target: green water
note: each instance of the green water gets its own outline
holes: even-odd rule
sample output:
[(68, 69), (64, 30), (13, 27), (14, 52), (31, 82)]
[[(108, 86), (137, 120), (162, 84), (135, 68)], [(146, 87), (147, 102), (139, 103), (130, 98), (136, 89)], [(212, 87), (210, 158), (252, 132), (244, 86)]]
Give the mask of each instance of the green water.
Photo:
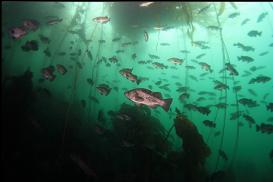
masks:
[[(106, 112), (113, 111), (118, 112), (123, 102), (132, 106), (136, 105), (124, 95), (125, 91), (137, 88), (145, 88), (155, 92), (161, 92), (163, 99), (172, 98), (172, 103), (168, 112), (164, 111), (162, 107), (150, 108), (151, 116), (159, 120), (165, 131), (162, 138), (166, 136), (177, 114), (174, 109), (179, 108), (194, 124), (211, 150), (211, 154), (204, 165), (209, 174), (219, 170), (231, 169), (236, 177), (236, 181), (273, 181), (273, 160), (269, 155), (273, 148), (273, 141), (272, 132), (268, 134), (256, 131), (256, 126), (262, 123), (273, 124), (269, 119), (273, 117), (272, 111), (266, 109), (266, 105), (273, 102), (273, 91), (272, 79), (268, 82), (249, 84), (250, 79), (263, 75), (272, 78), (273, 70), (272, 63), (273, 21), (272, 3), (268, 2), (236, 3), (236, 8), (226, 1), (224, 11), (218, 16), (220, 25), (218, 25), (216, 13), (222, 8), (220, 3), (211, 4), (208, 10), (202, 13), (196, 13), (207, 4), (197, 2), (185, 4), (172, 2), (166, 5), (157, 2), (141, 9), (136, 2), (126, 2), (127, 10), (124, 3), (112, 3), (92, 2), (88, 3), (74, 2), (67, 2), (60, 4), (52, 2), (45, 3), (37, 2), (12, 3), (2, 2), (2, 85), (6, 77), (22, 75), (29, 68), (33, 73), (32, 81), (34, 90), (40, 87), (48, 89), (52, 96), (48, 97), (37, 92), (37, 98), (27, 110), (45, 128), (48, 141), (61, 146), (63, 141), (67, 143), (74, 143), (70, 139), (68, 130), (77, 131), (76, 138), (84, 143), (89, 150), (89, 156), (104, 160), (104, 151), (114, 151), (114, 146), (105, 144), (104, 138), (88, 133), (94, 129), (92, 123), (96, 122), (99, 111), (103, 111), (106, 119), (104, 127), (115, 133), (110, 115)], [(39, 28), (35, 31), (30, 31), (24, 36), (17, 40), (13, 40), (7, 32), (13, 27), (19, 27), (25, 19), (32, 19), (39, 22)], [(46, 80), (39, 82), (43, 76), (40, 69), (61, 63), (67, 69), (67, 73), (62, 75), (55, 70), (56, 79), (52, 81)], [(173, 128), (168, 139), (171, 150), (178, 151), (183, 150), (181, 140)], [(132, 72), (139, 78), (147, 78), (138, 85), (122, 76), (119, 71), (124, 68), (133, 68)], [(255, 123), (251, 128), (242, 115), (238, 119), (230, 120), (231, 113), (241, 111), (255, 119)], [(194, 104), (198, 106), (207, 106), (211, 111), (207, 116), (197, 111), (186, 109), (185, 104)], [(29, 40), (38, 40), (39, 51), (23, 51), (21, 47)], [(183, 85), (193, 89), (188, 91), (190, 97), (181, 102), (179, 96), (183, 93), (176, 90)], [(232, 77), (227, 70), (219, 73), (229, 61), (240, 74)], [(99, 84), (107, 84), (111, 89), (109, 95), (105, 96), (100, 94), (96, 88)], [(237, 101), (243, 98), (255, 100), (259, 105), (255, 107), (247, 107)], [(214, 79), (228, 84), (229, 89), (220, 91), (215, 89)], [(64, 20), (54, 25), (47, 25), (47, 16), (56, 16)], [(100, 16), (110, 16), (110, 21), (104, 24), (98, 23), (91, 19)], [(237, 43), (253, 47), (255, 51), (245, 51), (233, 45)], [(202, 68), (196, 61), (208, 63), (214, 71), (211, 73)], [(249, 63), (237, 60), (239, 56), (250, 56), (255, 60)], [(172, 56), (183, 60), (182, 65), (176, 65), (168, 61)], [(216, 128), (209, 128), (203, 124), (204, 119), (216, 122)], [(207, 42), (208, 49), (202, 49), (192, 41), (203, 41)], [(227, 162), (217, 155), (220, 148), (229, 156)], [(69, 30), (76, 30), (83, 27), (83, 37), (70, 33)], [(111, 169), (118, 173), (122, 162), (115, 161)], [(261, 36), (251, 37), (247, 33), (252, 30), (262, 31)], [(152, 62), (158, 62), (168, 66), (167, 70), (154, 67)], [(43, 43), (39, 37), (40, 33), (50, 39), (50, 44)], [(214, 105), (218, 103), (227, 103), (226, 109), (217, 109)], [(207, 29), (209, 25), (220, 26), (222, 31)], [(191, 8), (192, 18), (185, 18), (191, 15), (179, 6)], [(201, 91), (213, 92), (215, 96), (199, 95)], [(258, 17), (265, 12), (269, 13), (261, 21), (257, 22)], [(243, 88), (235, 94), (232, 87), (238, 85)], [(93, 167), (95, 171), (108, 163), (101, 164), (97, 163)], [(167, 25), (174, 27), (168, 30), (156, 29)], [(122, 46), (123, 43), (138, 41), (135, 45)], [(249, 69), (254, 66), (264, 66), (254, 72)], [(109, 61), (112, 56), (116, 56), (118, 62), (114, 63)], [(150, 59), (149, 54), (157, 55), (161, 59)], [(235, 12), (241, 13), (232, 19), (228, 16)], [(149, 40), (144, 41), (144, 31), (148, 32)], [(48, 47), (52, 56), (46, 56), (44, 52)], [(88, 77), (94, 81), (94, 85), (87, 84)], [(81, 49), (81, 54), (77, 56), (70, 56), (71, 53), (77, 53)], [(99, 61), (103, 56), (107, 59), (106, 63)], [(98, 103), (91, 100), (89, 96), (96, 97)], [(250, 20), (244, 25), (240, 25), (246, 18)], [(159, 87), (167, 83), (168, 90)], [(86, 50), (90, 51), (93, 58), (88, 57)], [(111, 41), (117, 37), (121, 37), (121, 41)], [(247, 89), (252, 89), (257, 95), (251, 94)], [(213, 136), (216, 131), (220, 131), (220, 136)], [(183, 181), (175, 176), (172, 181)], [(101, 169), (100, 176), (108, 174)], [(142, 60), (151, 62), (144, 64), (138, 62)], [(200, 97), (205, 97), (204, 101), (196, 101)], [(198, 60), (197, 55), (206, 54)], [(116, 53), (117, 50), (124, 50), (124, 53)], [(102, 38), (106, 43), (98, 43)], [(186, 50), (190, 53), (182, 53), (181, 50)], [(175, 171), (172, 176), (176, 175), (180, 171)], [(195, 69), (186, 69), (190, 65)], [(245, 70), (251, 73), (245, 76)], [(136, 60), (131, 58), (136, 53)], [(92, 41), (84, 43), (84, 39)], [(125, 156), (131, 152), (123, 152)], [(169, 181), (162, 177), (161, 181)], [(192, 33), (191, 39), (187, 32)], [(160, 43), (170, 43), (164, 46)], [(21, 130), (27, 130), (22, 125)], [(65, 51), (65, 55), (58, 54)], [(78, 8), (83, 8), (81, 13)], [(161, 84), (155, 84), (161, 80)], [(133, 160), (129, 163), (138, 162)], [(205, 76), (200, 75), (207, 72)], [(17, 132), (16, 136), (21, 137)]]

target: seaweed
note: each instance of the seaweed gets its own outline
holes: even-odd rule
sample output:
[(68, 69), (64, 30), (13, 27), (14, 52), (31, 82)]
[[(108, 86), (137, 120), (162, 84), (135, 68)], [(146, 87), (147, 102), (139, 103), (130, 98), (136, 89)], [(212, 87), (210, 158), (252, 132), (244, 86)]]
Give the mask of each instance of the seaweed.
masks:
[[(165, 137), (166, 131), (164, 127), (161, 124), (159, 120), (151, 115), (151, 110), (147, 107), (141, 107), (133, 106), (126, 104), (122, 104), (119, 111), (115, 113), (111, 119), (113, 124), (113, 129), (117, 134), (119, 136), (120, 140), (129, 142), (139, 147), (150, 147), (162, 154), (166, 154), (170, 148), (170, 143), (165, 141)], [(125, 120), (121, 118), (114, 116), (118, 114), (126, 114), (131, 120)]]
[(219, 11), (217, 15), (218, 16), (222, 15), (225, 9), (225, 2), (221, 2), (220, 5)]
[(188, 26), (187, 34), (191, 41), (192, 43), (193, 41), (193, 34), (195, 30), (195, 29), (193, 25), (193, 14), (192, 9), (189, 3), (183, 3), (182, 9), (185, 17), (185, 20)]
[(183, 160), (183, 168), (185, 172), (185, 180), (188, 181), (203, 181), (207, 178), (207, 174), (206, 170), (204, 166), (205, 163), (205, 159), (210, 156), (211, 152), (210, 148), (208, 146), (204, 141), (202, 136), (198, 131), (196, 126), (189, 120), (184, 116), (178, 114), (176, 118), (174, 120), (175, 125), (176, 133), (183, 141), (183, 150), (182, 154)]
[[(223, 36), (222, 29), (220, 29), (219, 32), (220, 36), (220, 40), (222, 49), (222, 57), (223, 65), (225, 65), (227, 63), (231, 64), (230, 58), (229, 55)], [(232, 166), (235, 158), (236, 156), (238, 145), (240, 131), (239, 133), (239, 118), (237, 118), (237, 126), (235, 142), (233, 152), (233, 154), (230, 166)], [(222, 131), (221, 141), (220, 143), (219, 150), (222, 149), (223, 143), (224, 134), (226, 121), (226, 118), (227, 112), (225, 107), (224, 112), (224, 121)], [(217, 14), (217, 12), (215, 4), (213, 4), (216, 16), (217, 23), (220, 28), (221, 26), (221, 24), (219, 18), (219, 14)], [(235, 91), (236, 108), (237, 112), (239, 112), (238, 97), (237, 91), (236, 93)], [(223, 75), (224, 83), (227, 84), (226, 73), (226, 69), (223, 73)], [(218, 166), (219, 158), (219, 154), (217, 157), (215, 169), (216, 170)], [(225, 103), (227, 103), (227, 90), (225, 90)], [(233, 74), (232, 77), (233, 85), (235, 85), (235, 79)]]

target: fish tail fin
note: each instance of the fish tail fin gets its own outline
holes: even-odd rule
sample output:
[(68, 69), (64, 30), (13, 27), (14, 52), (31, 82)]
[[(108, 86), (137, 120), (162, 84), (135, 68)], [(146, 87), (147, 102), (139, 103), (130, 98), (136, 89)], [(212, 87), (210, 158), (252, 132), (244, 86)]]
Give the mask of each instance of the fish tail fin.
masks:
[(241, 57), (237, 56), (238, 60), (241, 60)]
[(256, 125), (256, 131), (258, 132), (260, 130), (260, 126), (258, 125)]
[(164, 104), (162, 105), (163, 109), (167, 112), (168, 111), (173, 100), (174, 99), (170, 98), (168, 99), (164, 99)]
[(259, 34), (260, 37), (262, 35), (262, 31), (261, 31), (257, 34)]

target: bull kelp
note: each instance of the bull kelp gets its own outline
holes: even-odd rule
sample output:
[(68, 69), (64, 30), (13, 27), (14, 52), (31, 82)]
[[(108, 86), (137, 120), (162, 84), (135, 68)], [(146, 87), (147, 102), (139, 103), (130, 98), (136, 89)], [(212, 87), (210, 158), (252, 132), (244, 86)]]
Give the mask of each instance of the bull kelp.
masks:
[(2, 129), (2, 161), (4, 169), (4, 180), (9, 181), (21, 180), (36, 181), (67, 181), (126, 182), (147, 181), (168, 182), (237, 182), (241, 181), (256, 182), (273, 182), (273, 83), (272, 79), (273, 71), (271, 60), (273, 56), (273, 3), (267, 2), (184, 2), (2, 2)]

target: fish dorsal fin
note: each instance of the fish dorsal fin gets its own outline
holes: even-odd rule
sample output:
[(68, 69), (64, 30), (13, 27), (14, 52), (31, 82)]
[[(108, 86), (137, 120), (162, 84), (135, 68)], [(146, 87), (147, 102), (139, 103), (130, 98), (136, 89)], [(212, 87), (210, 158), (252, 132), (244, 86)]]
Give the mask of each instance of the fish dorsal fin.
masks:
[(162, 98), (162, 96), (160, 92), (154, 92), (152, 95), (158, 98)]
[(149, 90), (144, 88), (141, 88), (140, 90), (145, 93), (148, 94), (150, 94), (151, 96), (152, 93), (153, 92)]

